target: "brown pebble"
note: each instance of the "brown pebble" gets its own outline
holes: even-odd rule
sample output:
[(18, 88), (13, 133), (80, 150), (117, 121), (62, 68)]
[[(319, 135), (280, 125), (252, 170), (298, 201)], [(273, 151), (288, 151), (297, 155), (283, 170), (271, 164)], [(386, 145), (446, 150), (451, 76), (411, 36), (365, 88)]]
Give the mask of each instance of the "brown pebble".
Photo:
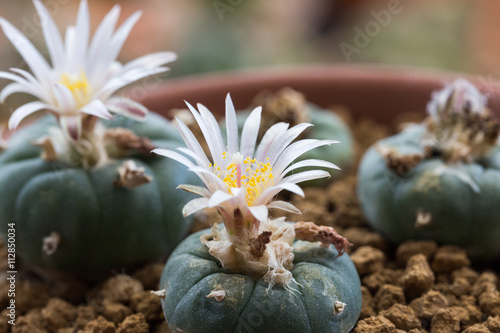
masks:
[(448, 306), (448, 301), (444, 295), (439, 292), (432, 290), (420, 297), (413, 300), (409, 305), (415, 312), (418, 318), (430, 321), (435, 313), (440, 309)]
[[(356, 189), (356, 181), (355, 177), (349, 176), (343, 179), (334, 182), (329, 186), (327, 187), (326, 191), (329, 201), (329, 206), (333, 208), (332, 216), (334, 219), (336, 226), (340, 226), (345, 228), (354, 227), (366, 226), (366, 221), (362, 213), (358, 199)], [(324, 191), (320, 195), (325, 196)]]
[(385, 254), (381, 251), (370, 246), (364, 246), (359, 248), (351, 254), (351, 258), (359, 274), (362, 275), (370, 274), (374, 272), (382, 269), (385, 261)]
[(380, 315), (379, 316), (375, 316), (364, 319), (358, 322), (356, 326), (353, 331), (353, 333), (403, 333), (404, 331), (397, 329), (395, 325), (391, 321)]
[(465, 250), (460, 248), (456, 246), (441, 246), (437, 251), (434, 256), (431, 266), (436, 273), (449, 272), (471, 265), (468, 258)]
[(491, 333), (489, 329), (485, 326), (482, 324), (476, 324), (475, 325), (468, 327), (465, 331), (464, 329), (463, 333)]
[(133, 294), (131, 302), (131, 307), (134, 312), (144, 314), (144, 315), (148, 321), (158, 321), (163, 319), (164, 317), (161, 306), (161, 301), (159, 297), (153, 294), (149, 291), (144, 291), (144, 292)]
[(371, 274), (366, 276), (362, 279), (363, 285), (367, 287), (372, 293), (376, 293), (381, 286), (385, 284), (396, 284), (403, 274), (403, 270), (395, 270), (387, 268), (382, 269)]
[(44, 322), (43, 318), (41, 314), (41, 310), (39, 307), (28, 312), (23, 316), (18, 317), (16, 320), (16, 325), (11, 327), (11, 333), (44, 333), (48, 332), (44, 326)]
[(76, 308), (71, 304), (61, 299), (57, 298), (51, 298), (48, 302), (45, 308), (41, 309), (41, 314), (43, 318), (45, 325), (49, 330), (54, 331), (69, 325), (74, 321), (77, 315)]
[(483, 319), (483, 314), (480, 308), (476, 305), (476, 301), (475, 297), (467, 295), (463, 295), (452, 305), (458, 306), (464, 308), (468, 316), (468, 321), (462, 324), (469, 325), (481, 322)]
[(135, 272), (134, 276), (137, 280), (141, 282), (145, 290), (158, 290), (158, 283), (160, 279), (163, 269), (165, 265), (164, 263), (154, 263), (148, 265), (141, 269)]
[(489, 289), (489, 290), (493, 290), (497, 288), (498, 280), (497, 276), (494, 273), (490, 272), (483, 272), (478, 278), (473, 285), (470, 292), (471, 295), (477, 297), (481, 294), (486, 290)]
[(461, 268), (453, 271), (451, 274), (452, 281), (453, 281), (457, 278), (463, 278), (465, 279), (472, 285), (476, 282), (479, 277), (479, 273), (469, 267), (463, 267)]
[(143, 314), (135, 314), (127, 317), (118, 327), (116, 333), (149, 333), (149, 325), (146, 321), (146, 319)]
[(478, 303), (481, 308), (485, 314), (492, 316), (500, 316), (500, 292), (495, 288), (491, 287), (484, 290), (478, 298)]
[(494, 316), (496, 317), (489, 316), (491, 317), (488, 317), (484, 324), (491, 332), (492, 333), (500, 333), (500, 317), (498, 316)]
[(399, 304), (394, 304), (393, 306), (386, 310), (381, 311), (380, 314), (381, 315), (388, 319), (399, 329), (407, 331), (416, 328), (418, 329), (422, 327), (419, 319), (417, 318), (413, 309), (405, 305)]
[(77, 314), (76, 319), (73, 325), (74, 330), (82, 329), (85, 327), (86, 323), (96, 319), (96, 314), (94, 310), (91, 306), (87, 305), (77, 306), (76, 312)]
[(121, 303), (108, 301), (106, 299), (103, 303), (103, 309), (102, 313), (105, 318), (117, 324), (122, 322), (126, 317), (132, 314), (132, 310), (127, 306)]
[(401, 304), (405, 304), (405, 298), (404, 293), (402, 288), (398, 286), (386, 284), (381, 287), (377, 292), (374, 297), (375, 308), (379, 311), (387, 309), (397, 303)]
[(404, 242), (397, 248), (396, 253), (396, 257), (398, 262), (401, 266), (405, 266), (408, 259), (413, 256), (417, 254), (423, 254), (429, 262), (436, 251), (438, 247), (436, 241), (422, 240), (418, 241), (410, 240)]
[(341, 234), (345, 237), (353, 244), (352, 249), (353, 251), (360, 247), (365, 246), (371, 246), (375, 248), (379, 249), (383, 251), (387, 250), (388, 246), (387, 240), (380, 234), (369, 229), (356, 227), (352, 227), (344, 230), (345, 231)]
[(115, 333), (116, 329), (116, 327), (115, 323), (108, 321), (104, 318), (104, 317), (100, 316), (98, 318), (87, 323), (83, 329), (78, 332), (79, 333)]
[(42, 283), (30, 281), (31, 280), (20, 280), (16, 282), (16, 310), (22, 313), (26, 312), (31, 309), (38, 307), (42, 307), (46, 305), (49, 299), (49, 295), (45, 287)]
[(369, 290), (364, 286), (362, 286), (361, 289), (362, 301), (362, 305), (361, 310), (360, 319), (363, 319), (368, 317), (373, 316), (376, 314), (374, 309), (373, 298)]
[(432, 318), (431, 324), (431, 328), (430, 333), (456, 333), (460, 332), (460, 323), (459, 318), (456, 317), (454, 312), (452, 308), (442, 308), (436, 311), (436, 312)]
[(132, 295), (138, 292), (142, 292), (144, 289), (141, 283), (137, 280), (127, 275), (122, 274), (113, 277), (106, 280), (103, 286), (101, 293), (102, 298), (108, 300), (112, 302), (129, 303)]
[(8, 309), (5, 309), (0, 312), (0, 333), (8, 333), (9, 330), (11, 325), (7, 322), (11, 319), (6, 315), (10, 312), (9, 311)]
[(426, 257), (422, 254), (416, 254), (408, 259), (406, 268), (400, 280), (407, 298), (412, 299), (419, 297), (428, 291), (432, 286), (434, 282), (434, 275), (427, 261)]

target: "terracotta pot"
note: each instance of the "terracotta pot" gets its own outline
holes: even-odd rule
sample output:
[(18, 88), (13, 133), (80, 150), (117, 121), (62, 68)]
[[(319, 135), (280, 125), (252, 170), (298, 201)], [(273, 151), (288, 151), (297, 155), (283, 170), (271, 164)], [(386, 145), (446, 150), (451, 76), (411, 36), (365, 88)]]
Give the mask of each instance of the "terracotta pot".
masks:
[(489, 105), (500, 117), (500, 83), (494, 82), (484, 77), (476, 77), (458, 73), (423, 70), (419, 68), (391, 68), (367, 66), (324, 66), (306, 66), (286, 68), (264, 68), (182, 78), (168, 81), (151, 90), (141, 102), (151, 109), (164, 115), (168, 115), (168, 111), (173, 108), (185, 108), (184, 99), (192, 104), (201, 103), (208, 107), (212, 112), (222, 115), (224, 108), (224, 97), (229, 91), (237, 108), (244, 108), (249, 106), (254, 96), (262, 90), (267, 89), (274, 91), (286, 86), (291, 87), (305, 94), (308, 100), (323, 107), (334, 105), (344, 105), (350, 109), (354, 117), (368, 115), (378, 121), (388, 121), (401, 112), (424, 111), (431, 93), (457, 77), (464, 77), (472, 81), (484, 93), (489, 94)]

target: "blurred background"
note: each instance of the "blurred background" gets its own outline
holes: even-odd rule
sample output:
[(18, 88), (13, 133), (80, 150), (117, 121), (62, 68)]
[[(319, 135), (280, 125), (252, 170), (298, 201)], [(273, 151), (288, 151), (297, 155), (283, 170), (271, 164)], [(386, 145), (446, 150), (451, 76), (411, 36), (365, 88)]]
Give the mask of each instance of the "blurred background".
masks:
[[(208, 0), (89, 0), (92, 24), (94, 29), (115, 3), (122, 5), (121, 21), (137, 10), (143, 10), (143, 16), (132, 32), (121, 53), (120, 60), (126, 62), (146, 53), (168, 50), (176, 52), (180, 59), (173, 63), (168, 78), (218, 71), (268, 66), (299, 65), (314, 63), (350, 64), (363, 63), (397, 66), (408, 66), (457, 71), (481, 75), (487, 80), (495, 80), (500, 74), (500, 1), (490, 0), (418, 0)], [(0, 14), (26, 34), (43, 53), (47, 54), (34, 7), (30, 0), (0, 0)], [(43, 0), (62, 31), (68, 24), (74, 24), (79, 0)], [(23, 67), (23, 61), (0, 30), (0, 71), (12, 67)], [(0, 106), (0, 119), (5, 119), (24, 96), (16, 93)], [(0, 80), (0, 89), (7, 84), (8, 80)]]

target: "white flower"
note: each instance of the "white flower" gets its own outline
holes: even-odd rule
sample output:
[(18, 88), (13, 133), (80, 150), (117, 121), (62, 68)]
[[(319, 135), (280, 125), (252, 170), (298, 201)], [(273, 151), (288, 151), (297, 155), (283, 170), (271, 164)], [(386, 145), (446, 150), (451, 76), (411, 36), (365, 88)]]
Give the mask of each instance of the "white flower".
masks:
[(438, 121), (449, 112), (456, 113), (461, 113), (464, 108), (468, 108), (472, 113), (482, 113), (486, 107), (487, 97), (479, 92), (477, 88), (468, 81), (464, 79), (458, 79), (446, 86), (442, 89), (433, 93), (431, 101), (427, 104), (427, 112), (434, 120)]
[(110, 112), (117, 113), (139, 120), (144, 118), (148, 110), (139, 103), (124, 97), (111, 97), (117, 90), (133, 82), (148, 76), (164, 72), (169, 69), (161, 66), (176, 59), (176, 54), (169, 52), (162, 52), (146, 55), (124, 65), (115, 61), (125, 41), (141, 14), (137, 12), (132, 15), (115, 31), (116, 24), (120, 13), (120, 6), (114, 6), (101, 23), (90, 42), (90, 27), (88, 6), (86, 0), (81, 1), (75, 26), (68, 27), (64, 42), (47, 10), (39, 0), (33, 0), (40, 19), (52, 66), (48, 63), (25, 36), (5, 19), (0, 18), (0, 24), (5, 34), (24, 59), (32, 73), (14, 67), (10, 70), (14, 73), (0, 72), (0, 78), (15, 81), (3, 89), (0, 96), (2, 102), (11, 94), (20, 92), (30, 94), (38, 98), (38, 101), (28, 103), (16, 109), (9, 119), (9, 129), (15, 129), (23, 118), (34, 112), (45, 109), (55, 114), (59, 119), (61, 127), (74, 140), (79, 139), (82, 129), (82, 123), (89, 115), (104, 118), (112, 118)]
[(210, 111), (202, 105), (198, 104), (198, 111), (187, 102), (187, 105), (200, 127), (210, 150), (211, 160), (207, 157), (194, 135), (182, 121), (176, 118), (177, 128), (188, 147), (177, 149), (195, 161), (193, 162), (185, 156), (171, 150), (156, 148), (153, 152), (173, 159), (185, 165), (199, 176), (206, 187), (183, 185), (178, 187), (202, 196), (187, 203), (183, 210), (185, 216), (207, 207), (217, 207), (229, 232), (235, 234), (241, 234), (248, 228), (258, 228), (259, 224), (268, 220), (268, 208), (275, 208), (297, 213), (301, 212), (289, 202), (272, 200), (283, 189), (303, 196), (304, 193), (297, 183), (330, 176), (329, 172), (322, 170), (311, 170), (288, 174), (303, 167), (320, 167), (338, 169), (337, 165), (321, 160), (306, 160), (290, 165), (297, 158), (312, 149), (338, 142), (331, 140), (306, 139), (293, 142), (304, 130), (312, 125), (305, 122), (288, 129), (289, 125), (284, 123), (275, 124), (266, 133), (257, 147), (256, 143), (261, 117), (261, 107), (255, 108), (250, 114), (245, 123), (239, 140), (235, 109), (229, 94), (226, 99), (226, 116), (227, 146), (224, 142), (218, 123)]

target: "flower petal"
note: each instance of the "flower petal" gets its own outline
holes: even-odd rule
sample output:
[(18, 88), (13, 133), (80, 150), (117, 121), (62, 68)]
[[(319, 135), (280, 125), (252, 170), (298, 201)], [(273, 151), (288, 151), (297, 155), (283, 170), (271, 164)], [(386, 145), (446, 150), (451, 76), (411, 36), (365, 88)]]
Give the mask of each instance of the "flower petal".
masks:
[(297, 183), (315, 179), (323, 178), (327, 178), (330, 177), (330, 173), (324, 170), (308, 170), (310, 171), (305, 171), (286, 177), (283, 179), (283, 183)]
[(210, 197), (211, 193), (204, 187), (192, 185), (184, 184), (177, 186), (177, 188), (178, 188), (188, 192), (196, 194), (206, 198)]
[(55, 83), (53, 91), (56, 101), (56, 105), (62, 113), (75, 112), (77, 108), (76, 106), (76, 102), (72, 93), (68, 87), (64, 85), (59, 83)]
[(40, 53), (24, 35), (7, 21), (0, 17), (0, 24), (3, 29), (4, 33), (21, 55), (37, 78), (44, 86), (50, 86), (51, 78), (51, 69), (46, 61)]
[(276, 175), (280, 175), (287, 166), (291, 164), (294, 160), (302, 155), (307, 152), (315, 148), (322, 146), (338, 143), (338, 141), (332, 140), (321, 140), (309, 139), (305, 139), (296, 142), (287, 147), (280, 155), (276, 161), (273, 165), (273, 173), (276, 173)]
[(33, 91), (30, 86), (26, 85), (15, 82), (9, 84), (3, 88), (0, 94), (0, 103), (4, 103), (7, 97), (15, 93), (25, 93), (29, 94), (34, 95), (36, 96), (36, 92)]
[(225, 151), (225, 146), (224, 142), (219, 125), (217, 121), (213, 115), (205, 106), (201, 104), (197, 104), (198, 109), (202, 118), (209, 129), (213, 135), (214, 140), (215, 138), (215, 143), (219, 148), (221, 152)]
[(255, 158), (259, 161), (264, 161), (270, 154), (271, 149), (276, 142), (287, 130), (289, 126), (289, 124), (281, 122), (273, 125), (267, 130), (262, 139), (257, 149), (255, 154)]
[[(300, 161), (289, 166), (281, 175), (282, 176), (283, 176), (294, 170), (305, 167), (315, 167), (328, 168), (340, 170), (340, 168), (336, 165), (330, 162), (322, 160), (316, 159), (308, 159), (306, 160)], [(282, 179), (278, 179), (274, 181), (279, 181)]]
[(124, 72), (135, 69), (150, 69), (155, 68), (174, 61), (177, 60), (177, 55), (173, 52), (155, 52), (157, 53), (148, 54), (140, 57), (127, 63), (123, 68)]
[(186, 217), (200, 210), (208, 207), (208, 203), (209, 199), (205, 198), (197, 198), (190, 201), (183, 207), (182, 212), (183, 216)]
[(259, 205), (257, 206), (252, 206), (248, 207), (248, 208), (251, 213), (258, 221), (263, 222), (267, 221), (268, 217), (268, 208), (264, 205)]
[(312, 126), (312, 124), (306, 123), (301, 123), (291, 128), (282, 135), (278, 137), (274, 145), (269, 149), (269, 154), (265, 157), (269, 157), (270, 164), (274, 166), (281, 153), (307, 128)]
[(64, 67), (65, 61), (63, 45), (62, 39), (60, 34), (54, 21), (49, 13), (40, 0), (33, 0), (34, 4), (36, 8), (40, 21), (47, 48), (49, 52), (52, 63), (53, 68), (59, 68)]
[(81, 0), (77, 17), (75, 31), (75, 35), (78, 42), (76, 46), (75, 57), (75, 63), (81, 66), (85, 64), (87, 53), (87, 49), (89, 41), (90, 29), (90, 25), (89, 10), (87, 0)]
[(187, 158), (182, 155), (177, 153), (177, 152), (167, 149), (161, 148), (156, 148), (150, 152), (167, 157), (176, 161), (184, 165), (189, 168), (195, 166), (194, 163)]
[(193, 152), (202, 159), (203, 163), (199, 165), (207, 167), (210, 163), (210, 162), (200, 144), (190, 129), (179, 119), (175, 118), (176, 123), (176, 127), (181, 135), (187, 146)]
[(64, 132), (68, 134), (70, 139), (76, 141), (80, 138), (82, 130), (82, 124), (81, 117), (80, 113), (75, 115), (60, 115), (59, 120), (59, 122)]
[(261, 118), (262, 107), (256, 107), (250, 114), (246, 120), (243, 127), (240, 145), (240, 153), (245, 157), (253, 157), (254, 153), (255, 146), (260, 126)]
[(82, 112), (105, 119), (112, 119), (113, 117), (108, 111), (106, 107), (102, 101), (98, 100), (93, 100), (93, 101), (82, 108), (79, 110)]
[(114, 97), (106, 102), (106, 106), (110, 111), (138, 121), (143, 121), (148, 114), (148, 110), (146, 107), (139, 103), (130, 99), (123, 97)]
[(234, 198), (233, 195), (232, 195), (220, 190), (218, 190), (213, 193), (208, 202), (208, 207), (216, 207), (222, 203), (226, 201), (230, 200)]
[(31, 102), (23, 105), (14, 111), (12, 115), (10, 116), (8, 125), (10, 130), (14, 130), (24, 118), (33, 113), (40, 110), (47, 108), (47, 104), (37, 101), (33, 102)]
[(264, 204), (268, 204), (274, 196), (283, 190), (286, 190), (303, 197), (305, 195), (302, 189), (297, 185), (293, 183), (280, 183), (276, 185), (266, 189), (255, 199), (254, 204), (257, 205)]
[(237, 153), (239, 149), (238, 136), (238, 128), (236, 114), (235, 110), (234, 105), (230, 96), (230, 94), (227, 94), (225, 102), (225, 110), (226, 126), (227, 140), (228, 152), (231, 154)]
[(292, 204), (288, 202), (278, 200), (272, 202), (267, 205), (268, 209), (280, 209), (289, 212), (297, 214), (301, 214), (302, 212)]

